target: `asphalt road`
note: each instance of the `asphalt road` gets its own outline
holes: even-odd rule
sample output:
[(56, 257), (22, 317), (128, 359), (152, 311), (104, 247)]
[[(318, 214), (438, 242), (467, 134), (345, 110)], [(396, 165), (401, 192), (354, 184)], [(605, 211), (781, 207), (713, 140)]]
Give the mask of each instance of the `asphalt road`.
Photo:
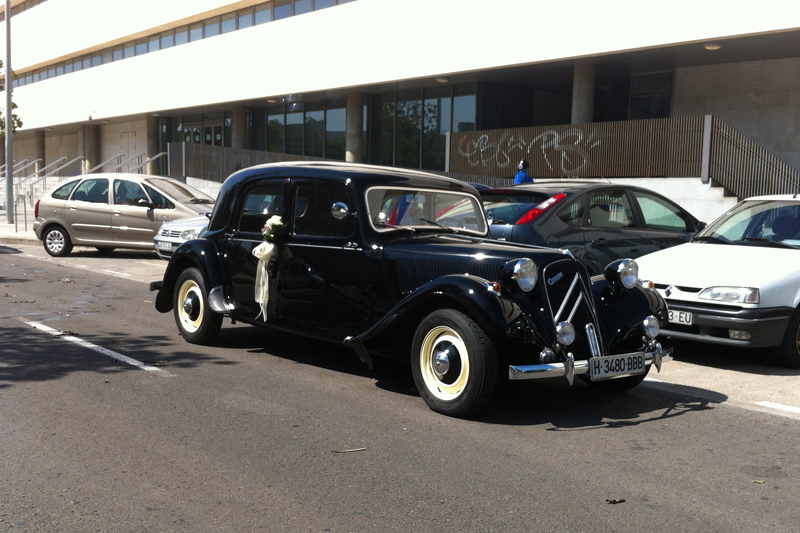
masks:
[(509, 384), (476, 420), (455, 420), (430, 412), (416, 393), (408, 367), (382, 361), (370, 372), (349, 349), (226, 322), (216, 346), (187, 345), (177, 333), (172, 316), (155, 312), (147, 282), (159, 278), (166, 264), (149, 253), (119, 251), (107, 257), (83, 248), (64, 259), (49, 258), (39, 246), (0, 246), (0, 531), (230, 532), (259, 531), (705, 531), (797, 531), (800, 484), (798, 372), (772, 367), (765, 354), (678, 345), (676, 359), (639, 387), (625, 394), (601, 393), (578, 382), (571, 388), (562, 380)]

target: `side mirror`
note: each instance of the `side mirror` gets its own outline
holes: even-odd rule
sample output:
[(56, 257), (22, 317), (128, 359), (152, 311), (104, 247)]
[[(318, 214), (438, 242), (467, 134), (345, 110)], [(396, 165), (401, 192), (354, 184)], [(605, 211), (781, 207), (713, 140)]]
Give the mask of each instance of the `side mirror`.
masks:
[(342, 202), (335, 202), (331, 208), (331, 213), (334, 218), (338, 220), (342, 220), (350, 214), (348, 206)]
[(707, 227), (707, 223), (698, 221), (695, 227), (695, 232), (697, 232), (701, 231)]
[(136, 205), (142, 207), (146, 207), (149, 209), (153, 209), (156, 207), (152, 203), (145, 199), (139, 199)]

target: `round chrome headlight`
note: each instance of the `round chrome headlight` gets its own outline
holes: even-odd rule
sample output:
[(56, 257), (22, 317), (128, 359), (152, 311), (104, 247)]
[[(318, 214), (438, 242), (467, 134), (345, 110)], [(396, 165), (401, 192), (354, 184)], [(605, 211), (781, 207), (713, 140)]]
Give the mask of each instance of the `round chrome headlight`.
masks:
[(519, 259), (514, 266), (512, 277), (516, 282), (522, 291), (528, 292), (533, 289), (538, 279), (538, 270), (536, 264), (530, 259)]
[(556, 325), (556, 336), (559, 343), (566, 346), (571, 345), (575, 340), (575, 328), (570, 322), (562, 321)]
[(643, 327), (645, 335), (649, 338), (652, 339), (656, 338), (660, 331), (660, 324), (657, 318), (651, 315), (646, 318), (643, 322)]
[(620, 261), (617, 271), (620, 281), (626, 289), (634, 288), (638, 279), (638, 265), (633, 259), (624, 259)]

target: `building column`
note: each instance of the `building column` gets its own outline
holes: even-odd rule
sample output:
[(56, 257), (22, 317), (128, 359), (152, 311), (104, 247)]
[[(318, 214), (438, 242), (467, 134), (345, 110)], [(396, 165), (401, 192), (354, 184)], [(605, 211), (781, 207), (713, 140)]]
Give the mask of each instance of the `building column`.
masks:
[(595, 79), (595, 65), (594, 61), (588, 60), (579, 60), (574, 63), (573, 80), (573, 89), (571, 119), (572, 124), (588, 123), (593, 122)]
[(42, 160), (35, 163), (35, 168), (36, 176), (40, 177), (39, 171), (46, 166), (47, 162), (46, 158), (45, 130), (41, 130), (34, 133), (34, 159), (38, 159)]
[(349, 162), (359, 163), (363, 162), (363, 110), (364, 100), (363, 93), (353, 92), (347, 94), (346, 105), (346, 161)]
[(247, 148), (247, 107), (242, 105), (233, 106), (231, 118), (231, 147), (243, 149)]
[[(148, 159), (157, 155), (160, 149), (159, 136), (159, 132), (160, 122), (158, 117), (149, 114), (146, 119), (146, 141), (145, 146), (146, 156)], [(161, 157), (148, 163), (145, 169), (145, 173), (149, 175), (161, 175), (162, 162)]]
[(84, 158), (81, 162), (81, 173), (84, 174), (89, 170), (100, 164), (100, 134), (99, 132), (100, 126), (92, 125), (83, 125), (79, 133), (79, 153)]

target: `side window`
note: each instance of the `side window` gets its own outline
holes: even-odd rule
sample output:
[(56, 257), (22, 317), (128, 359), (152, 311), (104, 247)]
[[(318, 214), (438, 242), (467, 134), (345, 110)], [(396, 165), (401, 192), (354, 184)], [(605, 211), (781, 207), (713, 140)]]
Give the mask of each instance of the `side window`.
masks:
[(294, 222), (293, 232), (297, 235), (327, 237), (347, 237), (353, 234), (354, 228), (354, 218), (351, 214), (338, 221), (332, 214), (332, 207), (334, 203), (341, 202), (345, 204), (351, 213), (355, 212), (355, 205), (347, 189), (340, 184), (322, 181), (313, 184), (309, 183), (302, 183), (296, 188)]
[(681, 232), (691, 231), (688, 222), (677, 206), (671, 204), (653, 195), (637, 191), (633, 193), (644, 217), (645, 227), (648, 229)]
[(572, 203), (561, 210), (557, 215), (560, 220), (570, 225), (576, 226), (580, 226), (583, 218), (584, 212), (583, 199)]
[(78, 186), (73, 196), (73, 200), (78, 201), (82, 201), (94, 203), (99, 203), (108, 204), (108, 179), (87, 179)]
[(135, 206), (139, 205), (139, 200), (149, 201), (144, 191), (140, 185), (134, 182), (126, 180), (117, 180), (114, 181), (113, 191), (114, 195), (114, 203), (118, 205), (124, 205)]
[(283, 214), (283, 194), (285, 187), (282, 183), (272, 183), (274, 184), (263, 185), (253, 189), (247, 194), (241, 211), (236, 229), (242, 232), (255, 233), (261, 233), (268, 219), (273, 216)]
[(628, 228), (635, 227), (635, 224), (632, 209), (624, 190), (605, 190), (603, 191), (596, 191), (591, 194), (589, 208), (590, 226), (602, 228)]
[(144, 186), (152, 201), (156, 209), (174, 209), (175, 205), (168, 199), (162, 194), (151, 187), (145, 184)]
[(78, 182), (78, 179), (71, 182), (61, 186), (50, 195), (55, 199), (59, 199), (63, 200), (67, 199), (75, 186)]

